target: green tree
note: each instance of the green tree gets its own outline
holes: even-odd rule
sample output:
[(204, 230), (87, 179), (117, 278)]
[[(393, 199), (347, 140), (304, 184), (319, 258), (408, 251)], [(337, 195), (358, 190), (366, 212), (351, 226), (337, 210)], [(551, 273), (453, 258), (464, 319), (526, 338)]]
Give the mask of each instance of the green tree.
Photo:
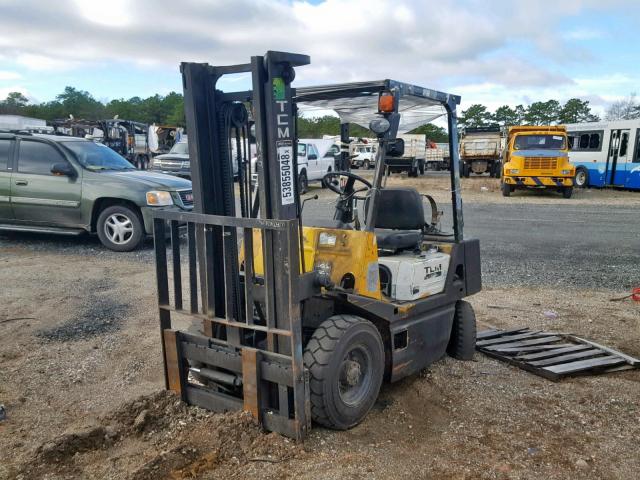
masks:
[(504, 105), (498, 108), (497, 108), (493, 115), (493, 120), (501, 126), (509, 126), (518, 125), (520, 121), (519, 115), (516, 109), (512, 109), (509, 105)]
[(488, 111), (486, 106), (479, 104), (473, 104), (466, 110), (462, 110), (462, 116), (459, 122), (460, 126), (465, 127), (478, 127), (485, 126), (491, 123), (492, 117), (491, 113)]
[(428, 123), (417, 128), (408, 133), (415, 134), (425, 134), (427, 139), (437, 143), (441, 143), (448, 142), (449, 137), (447, 131), (443, 128), (432, 123)]
[(63, 93), (59, 94), (56, 99), (62, 106), (65, 112), (65, 116), (73, 115), (77, 119), (87, 119), (94, 120), (104, 117), (105, 113), (105, 106), (100, 102), (94, 99), (92, 95), (86, 91), (78, 90), (73, 87), (67, 86)]
[(529, 106), (523, 119), (530, 125), (550, 125), (553, 123), (557, 123), (560, 109), (560, 103), (556, 100), (549, 100), (545, 102), (535, 102), (530, 105)]
[(19, 114), (22, 109), (28, 104), (28, 100), (22, 93), (18, 92), (10, 92), (7, 96), (5, 100), (0, 101), (0, 114)]
[(591, 109), (588, 100), (581, 100), (577, 98), (573, 98), (566, 101), (564, 105), (560, 108), (558, 116), (558, 122), (561, 124), (592, 122), (599, 121), (599, 117), (591, 113)]

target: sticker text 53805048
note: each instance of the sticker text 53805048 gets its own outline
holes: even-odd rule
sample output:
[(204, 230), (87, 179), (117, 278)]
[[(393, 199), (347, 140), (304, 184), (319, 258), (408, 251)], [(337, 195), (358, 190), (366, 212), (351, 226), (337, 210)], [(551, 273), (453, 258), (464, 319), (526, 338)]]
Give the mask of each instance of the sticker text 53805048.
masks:
[(291, 142), (287, 142), (285, 145), (284, 142), (278, 145), (277, 152), (279, 162), (280, 170), (281, 201), (283, 206), (284, 205), (294, 204), (294, 186), (293, 163), (293, 150)]

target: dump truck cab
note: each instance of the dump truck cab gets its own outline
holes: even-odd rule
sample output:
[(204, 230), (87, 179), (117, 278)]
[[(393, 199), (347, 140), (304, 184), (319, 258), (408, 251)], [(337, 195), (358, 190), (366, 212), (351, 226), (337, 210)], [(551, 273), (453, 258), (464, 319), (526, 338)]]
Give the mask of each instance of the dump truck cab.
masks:
[(575, 172), (575, 167), (569, 162), (567, 133), (565, 126), (515, 126), (509, 128), (506, 146), (503, 157), (503, 172), (501, 186), (503, 196), (509, 196), (515, 189), (530, 188), (541, 188), (554, 189), (562, 193), (565, 198), (570, 198), (572, 194)]

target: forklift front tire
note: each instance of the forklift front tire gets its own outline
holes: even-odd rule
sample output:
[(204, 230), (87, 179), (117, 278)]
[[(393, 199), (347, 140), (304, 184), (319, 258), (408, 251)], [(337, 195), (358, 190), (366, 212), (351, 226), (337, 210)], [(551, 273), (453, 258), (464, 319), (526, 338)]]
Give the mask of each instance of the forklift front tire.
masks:
[(456, 304), (452, 330), (447, 350), (448, 355), (459, 360), (472, 360), (475, 351), (476, 337), (476, 320), (474, 311), (471, 304), (460, 299)]
[(312, 420), (326, 427), (339, 430), (346, 430), (361, 422), (375, 403), (383, 380), (385, 360), (382, 338), (376, 327), (370, 322), (360, 317), (352, 315), (335, 315), (322, 322), (314, 332), (304, 351), (304, 364), (311, 374), (309, 383)]

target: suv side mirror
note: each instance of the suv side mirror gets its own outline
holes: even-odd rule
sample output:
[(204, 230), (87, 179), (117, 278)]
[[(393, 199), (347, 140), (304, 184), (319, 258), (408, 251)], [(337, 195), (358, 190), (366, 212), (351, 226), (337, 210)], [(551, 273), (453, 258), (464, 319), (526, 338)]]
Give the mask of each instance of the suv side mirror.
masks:
[(70, 164), (65, 162), (60, 162), (62, 163), (57, 163), (53, 165), (51, 169), (51, 173), (55, 176), (65, 176), (75, 178), (77, 174), (75, 170)]
[(400, 157), (404, 155), (404, 140), (401, 138), (397, 138), (387, 144), (387, 155), (393, 157)]
[(317, 160), (317, 155), (315, 154), (309, 154), (308, 156), (308, 160)]

